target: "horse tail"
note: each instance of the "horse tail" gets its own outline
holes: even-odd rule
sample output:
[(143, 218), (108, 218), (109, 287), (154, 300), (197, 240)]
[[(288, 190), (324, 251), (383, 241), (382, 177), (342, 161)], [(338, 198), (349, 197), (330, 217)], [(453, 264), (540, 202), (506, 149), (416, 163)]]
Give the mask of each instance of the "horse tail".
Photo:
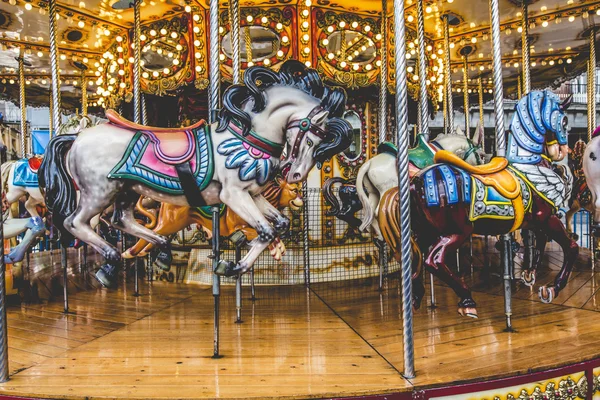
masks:
[[(401, 262), (401, 252), (402, 254), (401, 241), (399, 201), (398, 187), (394, 187), (385, 192), (380, 203), (380, 210), (378, 216), (378, 222), (383, 237), (385, 241), (390, 247), (395, 258), (399, 262)], [(412, 280), (420, 275), (422, 268), (422, 253), (415, 239), (411, 236), (412, 266)]]
[(75, 212), (77, 204), (77, 194), (74, 182), (67, 169), (66, 160), (66, 156), (77, 136), (75, 135), (60, 135), (51, 139), (46, 149), (43, 161), (39, 169), (38, 174), (39, 185), (45, 196), (46, 206), (53, 216), (53, 224), (59, 229), (61, 242), (64, 244), (68, 243), (74, 238), (71, 234), (64, 226), (64, 222), (67, 217)]
[(143, 201), (144, 197), (142, 196), (141, 195), (136, 204), (136, 208), (138, 212), (147, 218), (148, 218), (149, 222), (144, 225), (146, 228), (153, 229), (156, 227), (157, 221), (156, 215), (148, 210), (143, 206)]
[(341, 205), (337, 197), (333, 194), (332, 189), (335, 184), (339, 183), (343, 184), (347, 182), (342, 178), (338, 177), (333, 177), (326, 180), (323, 186), (323, 195), (326, 203), (330, 205), (330, 209), (326, 213), (326, 215), (331, 216), (338, 216), (341, 209)]
[(363, 231), (368, 228), (371, 224), (374, 218), (375, 214), (375, 210), (373, 210), (370, 203), (368, 199), (368, 195), (364, 188), (364, 184), (363, 180), (369, 178), (365, 175), (369, 172), (371, 160), (368, 160), (360, 167), (357, 175), (356, 182), (356, 186), (358, 197), (363, 207), (363, 212), (362, 223), (359, 228), (359, 230)]
[(16, 161), (15, 160), (11, 160), (2, 164), (0, 168), (0, 174), (2, 181), (2, 192), (4, 193), (8, 192), (8, 188), (10, 175), (10, 172), (12, 168)]

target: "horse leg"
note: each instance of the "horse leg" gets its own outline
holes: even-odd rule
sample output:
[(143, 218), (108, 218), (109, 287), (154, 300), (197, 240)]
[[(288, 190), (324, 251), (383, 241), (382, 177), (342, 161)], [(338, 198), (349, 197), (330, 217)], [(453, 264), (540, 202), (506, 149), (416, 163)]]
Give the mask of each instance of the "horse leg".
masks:
[(563, 251), (563, 263), (561, 269), (552, 286), (544, 285), (539, 288), (539, 296), (543, 303), (551, 303), (553, 300), (566, 285), (579, 252), (579, 248), (577, 242), (570, 237), (561, 221), (557, 216), (553, 214), (548, 219), (544, 227), (544, 231), (548, 234), (549, 238), (557, 242), (561, 247)]
[(534, 286), (536, 279), (536, 273), (538, 269), (542, 262), (545, 249), (548, 239), (546, 233), (540, 230), (535, 231), (536, 244), (534, 256), (531, 264), (531, 268), (525, 268), (522, 270), (521, 277), (522, 282), (527, 286), (530, 287)]
[(578, 200), (575, 200), (570, 208), (565, 215), (566, 227), (567, 232), (576, 240), (578, 239), (577, 235), (573, 230), (573, 218), (574, 216), (581, 208), (580, 204)]
[[(253, 197), (247, 192), (238, 187), (227, 186), (222, 188), (220, 195), (221, 201), (227, 205), (234, 212), (256, 230), (257, 234), (257, 238), (251, 242), (251, 247), (247, 254), (238, 263), (234, 268), (234, 263), (228, 262), (224, 264), (220, 262), (220, 266), (215, 272), (220, 275), (231, 276), (244, 273), (250, 269), (258, 257), (262, 252), (274, 239), (277, 233), (276, 229), (271, 226), (259, 207), (255, 201), (263, 196)], [(289, 220), (283, 216), (273, 206), (270, 210), (271, 218), (276, 219), (277, 217), (273, 211), (273, 208), (283, 219), (278, 220), (278, 230), (283, 229), (285, 224), (289, 228)], [(263, 208), (267, 209), (264, 203), (270, 204), (263, 198), (259, 202)]]
[(452, 273), (446, 263), (446, 256), (449, 254), (454, 254), (467, 239), (470, 235), (471, 231), (440, 237), (434, 244), (429, 252), (425, 261), (425, 265), (431, 269), (435, 275), (452, 288), (461, 300), (458, 304), (458, 312), (462, 315), (477, 318), (476, 304), (472, 297), (471, 291), (465, 283)]
[(25, 226), (26, 232), (20, 244), (11, 250), (5, 257), (5, 263), (14, 263), (22, 261), (30, 248), (37, 240), (40, 237), (45, 233), (45, 227), (42, 219), (39, 217), (29, 217)]
[(383, 241), (383, 236), (381, 230), (379, 226), (378, 217), (380, 199), (380, 194), (375, 186), (371, 182), (367, 177), (363, 182), (363, 183), (369, 193), (367, 206), (372, 210), (373, 219), (371, 223), (371, 227), (373, 232), (373, 237), (378, 240)]

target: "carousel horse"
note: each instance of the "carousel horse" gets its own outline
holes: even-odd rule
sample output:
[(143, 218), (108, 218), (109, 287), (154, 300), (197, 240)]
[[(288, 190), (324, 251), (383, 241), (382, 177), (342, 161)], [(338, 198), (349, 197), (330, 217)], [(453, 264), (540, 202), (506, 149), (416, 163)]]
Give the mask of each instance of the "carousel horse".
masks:
[[(93, 247), (107, 260), (96, 273), (96, 277), (103, 286), (115, 286), (121, 256), (117, 249), (98, 236), (90, 226), (90, 219), (114, 203), (113, 225), (124, 232), (145, 240), (166, 252), (170, 252), (168, 239), (141, 225), (134, 218), (133, 208), (140, 195), (178, 206), (196, 206), (225, 204), (259, 233), (247, 254), (237, 263), (220, 260), (215, 272), (230, 277), (247, 272), (261, 253), (277, 236), (289, 230), (289, 220), (259, 194), (283, 162), (282, 169), (290, 184), (303, 181), (316, 163), (320, 167), (325, 160), (347, 148), (351, 140), (351, 125), (341, 118), (345, 105), (346, 95), (343, 89), (326, 87), (317, 72), (292, 59), (284, 63), (278, 72), (254, 65), (245, 72), (243, 85), (231, 85), (225, 92), (218, 122), (210, 125), (202, 121), (190, 127), (170, 129), (142, 126), (125, 120), (112, 110), (106, 112), (109, 122), (84, 130), (77, 136), (57, 136), (50, 141), (40, 171), (40, 183), (45, 189), (47, 207), (53, 214), (53, 222), (60, 231), (62, 241), (69, 241), (72, 234)], [(77, 202), (75, 183), (82, 194)], [(285, 146), (285, 158), (280, 160)]]
[(592, 211), (592, 232), (595, 237), (598, 237), (600, 231), (598, 223), (600, 220), (600, 161), (598, 161), (600, 154), (600, 127), (597, 127), (593, 133), (592, 138), (588, 143), (585, 148), (582, 165), (586, 183), (591, 195), (591, 204), (590, 204)]
[[(177, 206), (166, 203), (162, 203), (158, 212), (158, 216), (154, 218), (156, 225), (152, 227), (155, 233), (167, 236), (179, 231), (192, 224), (198, 224), (208, 232), (212, 232), (212, 215), (210, 207), (193, 208), (186, 206)], [(278, 177), (274, 181), (270, 181), (261, 194), (271, 205), (281, 210), (287, 207), (295, 211), (300, 210), (303, 204), (300, 192), (300, 185), (296, 183), (291, 184)], [(224, 205), (220, 209), (220, 234), (224, 237), (229, 237), (240, 230), (244, 235), (243, 241), (253, 241), (258, 235), (256, 231), (248, 225), (248, 223)], [(123, 258), (144, 257), (154, 246), (141, 238), (135, 245), (123, 253)], [(285, 251), (285, 247), (280, 240), (270, 246), (271, 254), (276, 260), (280, 260)], [(162, 269), (168, 270), (170, 266), (159, 257), (158, 264)], [(144, 215), (151, 214), (138, 202), (137, 209)]]
[[(4, 234), (5, 240), (26, 233), (19, 244), (5, 255), (5, 263), (14, 263), (22, 261), (28, 250), (46, 231), (45, 225), (37, 210), (41, 207), (45, 207), (44, 200), (38, 184), (38, 170), (42, 161), (42, 157), (34, 156), (27, 159), (13, 160), (2, 164), (0, 171), (3, 183), (2, 194), (4, 223), (5, 229)], [(57, 135), (75, 134), (92, 125), (92, 120), (85, 116), (76, 115), (71, 118), (57, 130)], [(10, 205), (18, 201), (22, 196), (26, 196), (25, 207), (29, 214), (30, 218), (13, 218), (10, 213)]]
[[(578, 244), (570, 238), (556, 212), (558, 205), (562, 204), (567, 194), (563, 180), (551, 167), (550, 162), (562, 160), (568, 153), (566, 110), (570, 103), (570, 98), (561, 103), (556, 95), (548, 91), (533, 91), (518, 101), (507, 137), (507, 158), (495, 157), (488, 164), (473, 167), (448, 151), (438, 151), (434, 158), (435, 164), (418, 172), (411, 181), (411, 224), (414, 237), (425, 256), (424, 264), (427, 269), (452, 288), (460, 299), (458, 313), (477, 318), (476, 304), (467, 285), (447, 267), (446, 258), (449, 253), (453, 254), (472, 234), (501, 235), (522, 228), (547, 235), (561, 246), (564, 256), (562, 268), (551, 286), (541, 286), (538, 293), (543, 302), (550, 303), (566, 285), (578, 252)], [(398, 187), (386, 191), (382, 198), (378, 220), (386, 241), (396, 254), (400, 250), (400, 240), (398, 200)], [(417, 309), (425, 293), (421, 275), (414, 277), (414, 305)], [(528, 275), (534, 281), (535, 269)]]
[[(379, 145), (376, 155), (364, 163), (359, 169), (356, 180), (348, 181), (338, 177), (330, 178), (323, 187), (323, 195), (331, 207), (327, 215), (333, 215), (343, 220), (353, 227), (360, 226), (359, 230), (364, 231), (372, 226), (375, 238), (383, 240), (377, 221), (378, 207), (381, 195), (398, 184), (397, 165), (396, 167), (397, 147), (391, 143), (385, 142)], [(435, 153), (440, 150), (450, 151), (471, 165), (478, 165), (485, 162), (485, 153), (481, 147), (484, 135), (483, 127), (478, 126), (471, 140), (457, 128), (457, 134), (441, 134), (434, 141), (426, 142), (423, 135), (417, 135), (417, 145), (409, 150), (409, 174), (410, 178), (423, 168), (432, 165)], [(333, 185), (339, 183), (343, 184), (339, 190), (341, 205), (333, 194), (332, 189)], [(362, 221), (353, 215), (364, 208)]]

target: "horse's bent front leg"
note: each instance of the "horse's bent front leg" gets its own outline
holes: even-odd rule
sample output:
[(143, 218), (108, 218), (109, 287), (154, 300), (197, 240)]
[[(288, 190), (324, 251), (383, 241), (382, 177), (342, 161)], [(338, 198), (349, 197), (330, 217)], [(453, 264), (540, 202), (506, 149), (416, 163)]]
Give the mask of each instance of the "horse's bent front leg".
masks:
[[(256, 230), (257, 234), (256, 239), (251, 242), (251, 248), (246, 255), (237, 265), (230, 263), (219, 263), (219, 267), (215, 272), (220, 275), (231, 276), (247, 272), (264, 249), (272, 242), (276, 235), (276, 230), (269, 223), (257, 205), (254, 198), (246, 191), (242, 190), (241, 188), (224, 186), (220, 194), (221, 201)], [(272, 216), (277, 217), (271, 210)], [(277, 211), (280, 216), (282, 215)]]
[(527, 286), (532, 287), (535, 283), (536, 277), (536, 273), (540, 266), (542, 262), (545, 250), (546, 245), (548, 240), (546, 233), (541, 230), (535, 231), (535, 236), (536, 246), (533, 261), (531, 264), (531, 269), (524, 268), (521, 274), (521, 279), (523, 283)]
[(574, 216), (581, 208), (579, 201), (580, 200), (575, 200), (565, 215), (566, 227), (567, 232), (577, 240), (577, 236), (573, 230), (573, 218)]
[(262, 195), (259, 195), (254, 197), (255, 204), (267, 219), (273, 222), (273, 225), (276, 230), (278, 235), (286, 234), (289, 229), (290, 223), (290, 219), (285, 216), (275, 207), (266, 200)]
[(550, 286), (541, 286), (539, 290), (539, 295), (541, 300), (546, 303), (552, 302), (553, 300), (565, 286), (567, 282), (579, 252), (579, 248), (577, 242), (570, 237), (561, 221), (555, 214), (548, 218), (546, 226), (546, 231), (550, 239), (556, 241), (561, 247), (563, 251), (563, 263), (560, 272), (555, 278), (554, 285)]

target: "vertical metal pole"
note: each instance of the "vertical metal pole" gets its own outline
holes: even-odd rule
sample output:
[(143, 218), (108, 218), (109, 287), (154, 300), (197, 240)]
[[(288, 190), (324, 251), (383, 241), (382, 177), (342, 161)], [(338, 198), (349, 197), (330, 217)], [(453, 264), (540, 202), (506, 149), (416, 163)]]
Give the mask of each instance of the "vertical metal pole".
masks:
[(139, 297), (140, 296), (139, 289), (139, 257), (136, 256), (134, 260), (134, 292), (133, 296), (135, 297)]
[[(5, 268), (6, 266), (4, 260), (4, 224), (3, 219), (0, 218), (0, 244), (2, 244), (0, 247), (0, 383), (8, 381), (9, 377), (8, 345), (8, 332), (6, 306), (6, 291)], [(0, 175), (0, 187), (2, 187), (2, 178)]]
[(420, 121), (421, 133), (426, 141), (429, 141), (429, 133), (428, 116), (429, 118), (427, 87), (426, 83), (427, 77), (427, 62), (425, 52), (424, 16), (423, 9), (423, 0), (417, 0), (418, 38), (418, 58), (419, 66), (418, 70), (419, 82), (419, 99)]
[(18, 63), (19, 74), (20, 114), (21, 114), (20, 129), (20, 139), (21, 157), (26, 159), (27, 153), (27, 115), (25, 87), (24, 60), (22, 53), (17, 59)]
[(518, 76), (517, 77), (517, 97), (518, 99), (522, 98), (523, 94), (522, 89), (522, 79), (520, 75)]
[(479, 76), (478, 80), (479, 114), (479, 126), (482, 131), (481, 146), (485, 154), (485, 132), (484, 119), (483, 96), (483, 89), (482, 78), (480, 77)]
[(219, 205), (212, 207), (212, 218), (213, 230), (212, 246), (213, 268), (213, 283), (214, 313), (214, 326), (213, 337), (214, 345), (213, 358), (220, 358), (219, 349), (219, 341), (220, 337), (219, 333), (220, 307), (220, 276), (215, 273), (219, 263), (221, 254), (220, 249)]
[(82, 98), (81, 103), (82, 101), (82, 116), (87, 116), (88, 112), (88, 108), (87, 89), (87, 85), (86, 70), (82, 68), (81, 73), (81, 86)]
[(430, 308), (433, 308), (431, 309), (437, 308), (436, 301), (434, 285), (434, 278), (433, 274), (429, 273), (430, 279), (430, 303), (431, 301)]
[[(209, 69), (209, 121), (211, 124), (217, 122), (217, 115), (219, 107), (220, 93), (219, 36), (219, 0), (210, 0), (209, 19), (209, 34), (210, 38), (209, 57), (210, 62)], [(215, 204), (212, 208), (213, 237), (212, 242), (213, 272), (214, 320), (214, 347), (213, 358), (219, 358), (219, 326), (220, 304), (220, 276), (215, 273), (220, 259), (220, 245), (219, 206)]]
[(240, 59), (241, 52), (240, 49), (240, 25), (239, 4), (239, 0), (229, 0), (229, 12), (230, 32), (231, 32), (230, 36), (232, 52), (232, 78), (233, 84), (239, 84), (241, 76)]
[(452, 89), (452, 84), (451, 55), (449, 39), (449, 17), (446, 13), (442, 18), (444, 26), (444, 49), (445, 57), (444, 61), (445, 69), (445, 83), (447, 123), (447, 134), (454, 134), (455, 129), (454, 124), (453, 106)]
[(133, 37), (134, 53), (134, 62), (132, 66), (133, 70), (133, 95), (134, 117), (134, 122), (140, 124), (141, 122), (141, 84), (140, 80), (141, 68), (141, 42), (140, 38), (141, 34), (141, 4), (142, 0), (133, 0), (134, 10), (134, 33)]
[(468, 55), (465, 54), (463, 61), (463, 94), (464, 104), (465, 126), (465, 135), (469, 138), (471, 137), (470, 132), (470, 122), (469, 99), (469, 95), (468, 91), (469, 87), (468, 77)]
[(529, 33), (528, 10), (528, 0), (522, 0), (522, 33), (521, 31), (522, 37), (522, 91), (524, 96), (529, 92), (531, 87), (530, 70), (530, 56)]
[(512, 323), (512, 299), (511, 295), (512, 289), (511, 285), (512, 283), (512, 272), (511, 268), (513, 261), (513, 257), (511, 245), (511, 235), (506, 234), (501, 236), (502, 243), (501, 250), (501, 261), (503, 265), (503, 277), (504, 295), (505, 305), (506, 327), (505, 331), (509, 332), (513, 332)]
[(306, 287), (310, 287), (310, 261), (309, 238), (309, 214), (308, 203), (309, 205), (308, 189), (306, 181), (303, 181), (302, 185), (304, 202), (303, 209), (303, 250), (304, 272), (304, 279)]
[(50, 88), (49, 108), (49, 138), (50, 140), (53, 136), (53, 130), (54, 132), (53, 123), (53, 111), (52, 92), (52, 88)]
[(148, 124), (148, 117), (146, 105), (146, 95), (142, 93), (141, 96), (141, 114), (142, 112), (141, 118), (141, 122), (142, 124), (147, 126)]
[[(595, 44), (596, 32), (594, 28), (593, 28), (590, 34), (589, 43), (589, 51), (588, 70), (587, 83), (588, 89), (587, 93), (588, 97), (587, 101), (588, 103), (588, 136), (587, 134), (588, 143), (591, 141), (592, 135), (596, 127), (596, 96), (595, 92), (596, 70), (596, 59)], [(588, 236), (590, 241), (592, 270), (595, 270), (595, 250), (596, 240), (592, 234), (592, 227), (594, 223), (593, 214), (590, 214), (588, 221), (589, 221), (588, 228)]]
[(48, 0), (49, 16), (49, 34), (50, 56), (51, 77), (52, 85), (52, 100), (53, 122), (53, 126), (55, 133), (60, 127), (62, 122), (61, 117), (60, 82), (58, 56), (58, 48), (56, 34), (57, 36), (57, 15), (56, 4), (57, 0)]
[[(235, 323), (242, 323), (242, 275), (238, 275), (236, 282), (236, 318)], [(241, 259), (241, 253), (242, 247), (241, 249), (242, 243), (235, 244), (235, 259), (236, 265)]]
[(408, 106), (407, 102), (408, 92), (406, 69), (405, 16), (404, 0), (394, 0), (395, 44), (396, 110), (397, 116), (396, 120), (397, 126), (399, 194), (400, 198), (399, 204), (401, 239), (402, 296), (404, 355), (404, 368), (403, 375), (407, 378), (415, 378), (414, 360), (412, 290), (411, 247), (410, 194), (408, 168), (409, 133), (408, 128)]
[(387, 28), (388, 24), (387, 9), (387, 0), (382, 0), (381, 30), (382, 38), (380, 51), (381, 53), (380, 81), (379, 102), (379, 143), (382, 143), (386, 141), (387, 131), (387, 81), (388, 71), (387, 67), (388, 39), (388, 35)]
[(67, 249), (65, 244), (61, 243), (61, 263), (63, 270), (63, 282), (64, 304), (64, 313), (69, 313), (68, 290), (68, 282), (67, 259)]
[(251, 296), (251, 300), (254, 301), (256, 300), (255, 291), (255, 281), (254, 270), (254, 266), (253, 266), (250, 271), (250, 278)]
[(495, 115), (496, 155), (500, 157), (505, 157), (506, 145), (506, 138), (504, 124), (503, 93), (502, 66), (502, 56), (500, 30), (499, 11), (498, 0), (489, 0), (490, 7), (491, 21), (492, 54), (493, 78), (494, 106)]

